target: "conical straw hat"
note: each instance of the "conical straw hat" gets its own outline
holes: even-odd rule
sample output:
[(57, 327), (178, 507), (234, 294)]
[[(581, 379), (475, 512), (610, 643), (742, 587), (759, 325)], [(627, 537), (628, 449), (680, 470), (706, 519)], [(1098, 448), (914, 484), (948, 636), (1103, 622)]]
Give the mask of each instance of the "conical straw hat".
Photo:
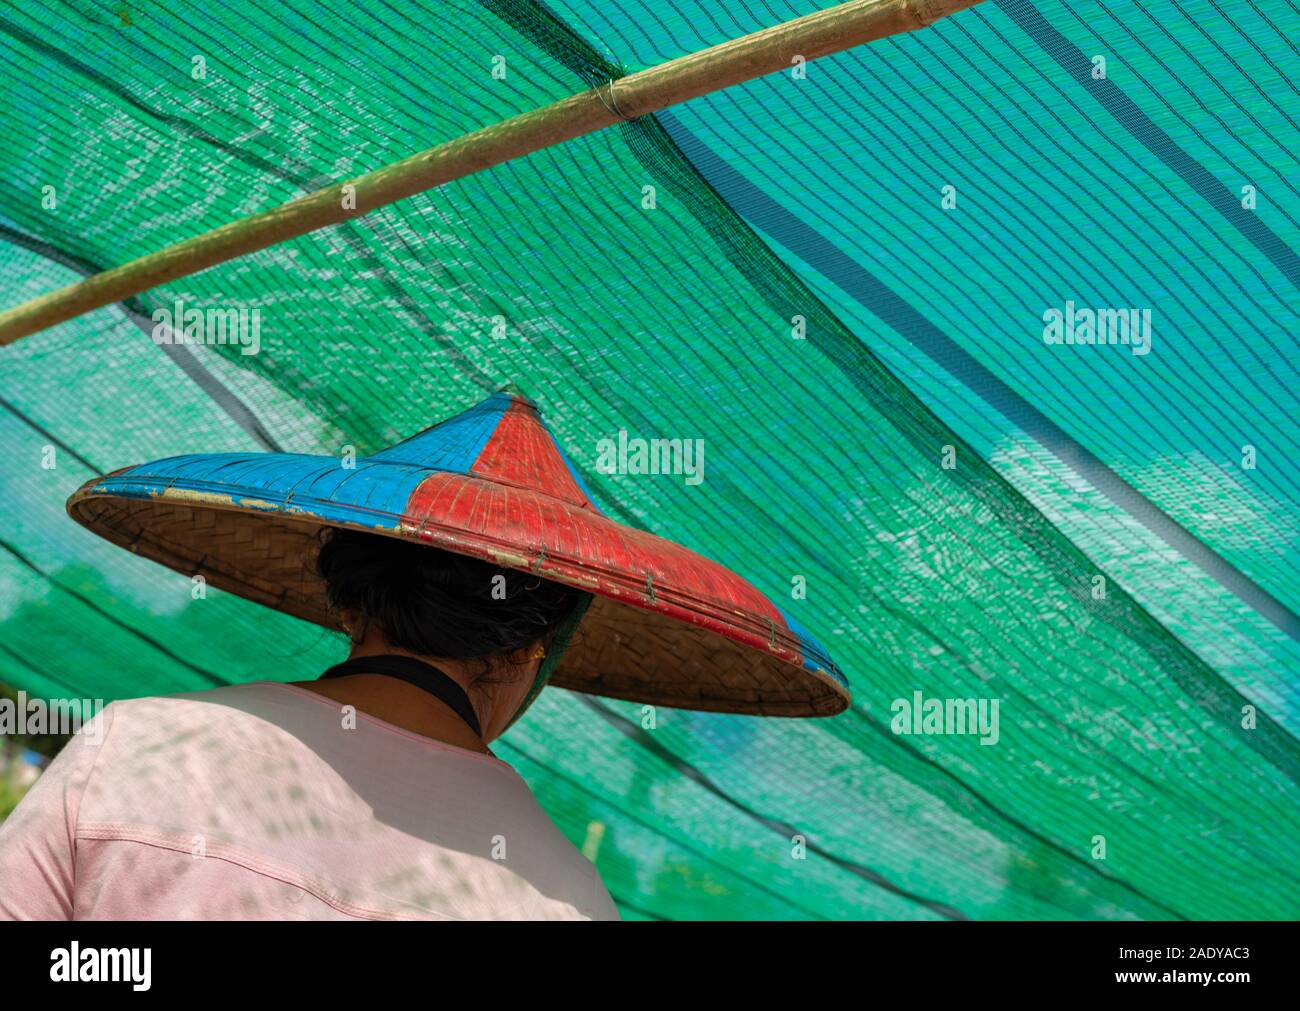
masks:
[(329, 628), (338, 628), (314, 565), (322, 527), (351, 528), (428, 544), (582, 589), (594, 597), (551, 682), (576, 691), (680, 708), (779, 716), (836, 715), (849, 705), (847, 682), (821, 646), (740, 575), (680, 545), (601, 515), (530, 400), (504, 391), (415, 436), (345, 467), (335, 457), (277, 453), (207, 454), (175, 457), (136, 466), (88, 482), (67, 501), (71, 518), (108, 540), (187, 575), (201, 574), (216, 587)]

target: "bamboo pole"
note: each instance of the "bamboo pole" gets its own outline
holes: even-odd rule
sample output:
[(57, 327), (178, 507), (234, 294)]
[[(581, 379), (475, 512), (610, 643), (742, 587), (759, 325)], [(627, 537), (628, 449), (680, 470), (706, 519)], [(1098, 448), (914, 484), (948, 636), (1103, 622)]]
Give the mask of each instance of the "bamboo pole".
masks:
[(0, 314), (0, 346), (146, 290), (329, 225), (336, 224), (445, 183), (613, 125), (791, 66), (796, 55), (809, 61), (865, 43), (922, 28), (981, 0), (853, 0), (650, 68), (462, 136), (356, 178), (331, 185), (267, 211), (232, 222), (29, 301)]

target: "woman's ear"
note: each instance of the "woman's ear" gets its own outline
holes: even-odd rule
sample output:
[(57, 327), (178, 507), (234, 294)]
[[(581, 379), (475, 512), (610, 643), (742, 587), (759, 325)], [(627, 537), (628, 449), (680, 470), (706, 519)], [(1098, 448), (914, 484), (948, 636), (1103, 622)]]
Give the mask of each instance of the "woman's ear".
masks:
[(358, 645), (363, 642), (368, 631), (369, 621), (365, 616), (354, 610), (339, 610), (338, 617), (342, 630), (349, 638), (353, 645)]
[(522, 646), (501, 655), (507, 666), (518, 672), (526, 672), (531, 673), (542, 661), (546, 654), (546, 647), (544, 641), (540, 639), (532, 643)]

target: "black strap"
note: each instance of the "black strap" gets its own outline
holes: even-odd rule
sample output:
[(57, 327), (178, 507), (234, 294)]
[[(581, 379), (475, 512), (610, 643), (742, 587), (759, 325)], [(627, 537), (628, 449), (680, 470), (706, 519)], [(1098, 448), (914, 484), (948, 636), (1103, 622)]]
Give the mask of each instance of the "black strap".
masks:
[(478, 737), (483, 737), (478, 719), (463, 688), (443, 671), (425, 662), (404, 655), (382, 654), (351, 659), (330, 668), (320, 675), (321, 680), (363, 673), (386, 675), (409, 683), (431, 694), (454, 710)]

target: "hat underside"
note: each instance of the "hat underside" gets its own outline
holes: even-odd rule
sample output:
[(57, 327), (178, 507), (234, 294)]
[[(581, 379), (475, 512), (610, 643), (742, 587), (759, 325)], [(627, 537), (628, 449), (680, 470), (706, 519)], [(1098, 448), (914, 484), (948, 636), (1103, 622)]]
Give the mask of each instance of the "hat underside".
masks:
[(617, 600), (590, 574), (557, 558), (529, 557), (519, 549), (481, 536), (426, 523), (416, 527), (378, 528), (359, 523), (321, 519), (306, 512), (250, 511), (248, 501), (236, 506), (229, 496), (186, 493), (181, 501), (98, 493), (93, 483), (69, 499), (68, 512), (74, 519), (109, 541), (187, 575), (202, 574), (213, 586), (328, 628), (339, 628), (326, 603), (323, 583), (314, 570), (323, 527), (341, 527), (433, 545), (596, 593), (593, 602), (550, 683), (575, 691), (678, 708), (773, 716), (831, 716), (846, 709), (849, 693), (831, 674), (804, 661), (799, 640), (770, 624), (760, 627), (757, 616), (744, 613), (709, 614), (687, 597), (674, 600), (671, 587), (659, 587), (657, 595), (641, 603), (623, 587), (613, 587)]

